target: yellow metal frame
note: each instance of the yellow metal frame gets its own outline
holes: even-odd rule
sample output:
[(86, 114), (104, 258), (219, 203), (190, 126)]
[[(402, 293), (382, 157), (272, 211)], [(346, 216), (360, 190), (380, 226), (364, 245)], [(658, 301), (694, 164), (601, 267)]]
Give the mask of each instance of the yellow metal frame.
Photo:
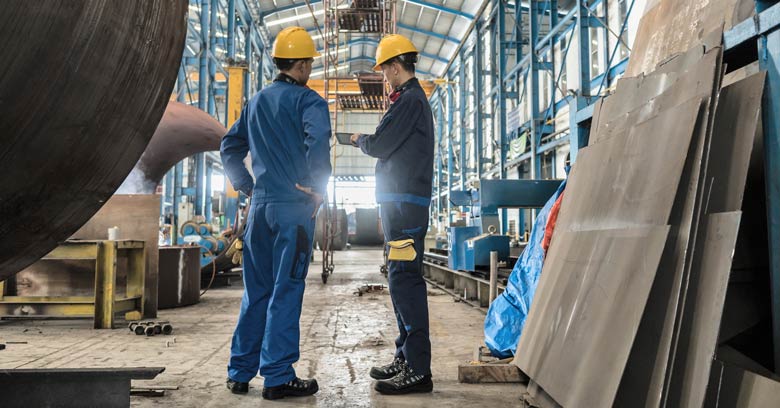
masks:
[[(243, 101), (244, 95), (244, 76), (247, 70), (247, 66), (238, 65), (228, 66), (228, 93), (227, 124), (229, 129), (238, 120), (244, 105)], [(238, 198), (239, 194), (228, 180), (226, 193), (228, 198)]]
[[(94, 329), (113, 328), (115, 313), (125, 313), (126, 320), (139, 320), (143, 316), (146, 250), (143, 241), (131, 240), (111, 241), (107, 240), (95, 241), (70, 240), (65, 242), (43, 258), (43, 260), (95, 260), (95, 296), (3, 296), (4, 282), (0, 282), (0, 316), (29, 317), (55, 316), (62, 317), (85, 317), (94, 316)], [(128, 263), (126, 296), (122, 298), (116, 296), (116, 279), (117, 259), (121, 256), (127, 257)]]

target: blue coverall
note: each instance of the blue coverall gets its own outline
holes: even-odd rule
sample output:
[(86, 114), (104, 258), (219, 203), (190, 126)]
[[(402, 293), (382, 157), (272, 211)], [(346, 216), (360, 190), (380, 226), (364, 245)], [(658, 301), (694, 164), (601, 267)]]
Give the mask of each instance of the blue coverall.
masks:
[[(314, 204), (308, 195), (296, 189), (296, 183), (324, 193), (331, 172), (330, 149), (331, 126), (328, 105), (315, 91), (297, 84), (291, 77), (281, 74), (274, 82), (256, 95), (244, 108), (239, 119), (224, 137), (221, 144), (221, 156), (225, 171), (237, 190), (252, 196), (244, 239), (243, 260), (243, 276), (245, 288), (237, 326), (233, 336), (228, 376), (236, 382), (249, 382), (259, 372), (264, 378), (264, 387), (280, 386), (297, 377), (292, 366), (299, 358), (299, 322), (306, 276), (311, 253), (314, 228)], [(255, 182), (242, 162), (250, 151)]]
[(391, 96), (391, 105), (373, 135), (361, 135), (357, 142), (363, 152), (379, 159), (376, 166), (376, 194), (386, 242), (412, 238), (418, 258), (410, 262), (388, 261), (388, 274), (389, 288), (400, 333), (396, 341), (396, 357), (406, 360), (417, 375), (430, 375), (431, 346), (430, 342), (427, 300), (427, 287), (422, 275), (422, 260), (424, 248), (424, 239), (428, 228), (430, 199), (432, 192), (434, 144), (434, 129), (432, 113), (426, 96), (417, 79), (413, 78), (396, 89)]

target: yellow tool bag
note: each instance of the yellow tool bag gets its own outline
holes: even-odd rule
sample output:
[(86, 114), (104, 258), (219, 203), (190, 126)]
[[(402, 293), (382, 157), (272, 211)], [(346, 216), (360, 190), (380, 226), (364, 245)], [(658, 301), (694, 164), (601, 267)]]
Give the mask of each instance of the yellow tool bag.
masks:
[(394, 261), (413, 261), (416, 259), (417, 255), (416, 251), (414, 247), (414, 239), (406, 239), (404, 240), (391, 241), (387, 243), (389, 247), (388, 259)]

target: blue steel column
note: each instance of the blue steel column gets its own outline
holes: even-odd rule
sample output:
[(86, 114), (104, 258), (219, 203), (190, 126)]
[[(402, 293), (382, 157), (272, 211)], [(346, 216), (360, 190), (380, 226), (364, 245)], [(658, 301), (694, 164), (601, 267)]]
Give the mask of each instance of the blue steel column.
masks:
[(264, 85), (262, 79), (264, 76), (264, 64), (265, 58), (264, 54), (265, 50), (261, 48), (260, 53), (260, 57), (258, 62), (258, 66), (260, 75), (260, 79), (261, 78), (259, 82), (258, 91), (263, 89)]
[[(501, 0), (496, 2), (498, 8), (496, 34), (496, 40), (493, 45), (498, 47), (498, 61), (496, 69), (497, 77), (497, 84), (498, 106), (497, 113), (500, 153), (500, 179), (506, 179), (507, 138), (506, 107), (506, 94), (503, 82), (506, 72), (505, 31), (505, 6)], [(506, 221), (504, 216), (501, 221)], [(502, 224), (502, 229), (505, 228)]]
[(236, 13), (235, 0), (227, 0), (228, 4), (228, 10), (227, 17), (228, 21), (227, 28), (228, 31), (227, 36), (227, 54), (229, 59), (235, 59), (235, 47), (236, 17)]
[(465, 53), (462, 48), (459, 59), (459, 79), (458, 83), (459, 95), (459, 106), (460, 154), (460, 187), (463, 192), (466, 188), (467, 165), (466, 146), (466, 139), (468, 135), (468, 131), (465, 125), (466, 107), (466, 77), (465, 75), (466, 65), (463, 57)]
[[(523, 34), (523, 13), (524, 7), (521, 7), (516, 3), (514, 16), (515, 20), (514, 33), (515, 48), (516, 54), (515, 63), (518, 64), (524, 59), (523, 45), (524, 41)], [(518, 221), (516, 227), (516, 232), (520, 237), (524, 228), (525, 217), (524, 214), (526, 210), (522, 209), (517, 209)], [(521, 109), (523, 102), (520, 98), (518, 85), (519, 81), (519, 77), (515, 77), (513, 80), (512, 78), (514, 90), (517, 94), (518, 103), (515, 109)], [(522, 171), (523, 165), (517, 167), (518, 175), (518, 179), (522, 179), (523, 177)], [(515, 134), (519, 134), (519, 130), (515, 129)], [(524, 88), (527, 84), (523, 84)]]
[(437, 112), (438, 135), (436, 144), (437, 164), (437, 186), (436, 190), (437, 206), (437, 221), (441, 230), (442, 218), (441, 220), (442, 207), (441, 203), (442, 199), (442, 188), (443, 166), (442, 148), (441, 145), (442, 142), (444, 125), (443, 120), (443, 103), (441, 95), (441, 92), (438, 92), (437, 105), (438, 103)]
[(200, 153), (195, 156), (196, 177), (195, 184), (196, 193), (195, 206), (195, 215), (204, 215), (204, 211), (205, 205), (204, 201), (205, 195), (205, 188), (204, 184), (205, 178), (205, 153)]
[(576, 60), (578, 65), (579, 81), (579, 90), (576, 96), (569, 102), (570, 138), (570, 156), (571, 162), (575, 161), (579, 148), (586, 146), (588, 141), (589, 133), (589, 126), (583, 126), (578, 120), (576, 113), (588, 106), (591, 93), (590, 39), (589, 30), (590, 25), (589, 16), (589, 11), (585, 5), (583, 5), (582, 0), (577, 0), (576, 7), (577, 11), (576, 17), (575, 32), (578, 37), (578, 52)]
[[(507, 130), (506, 93), (503, 81), (506, 75), (506, 41), (505, 43), (506, 31), (505, 23), (506, 5), (504, 2), (500, 0), (496, 2), (498, 8), (497, 13), (496, 43), (495, 44), (498, 48), (498, 64), (496, 68), (498, 91), (497, 89), (498, 103), (498, 107), (497, 111), (498, 129), (500, 140), (500, 179), (507, 179), (506, 167), (507, 163), (507, 147), (508, 149)], [(508, 229), (508, 216), (507, 209), (503, 208), (501, 211), (501, 234), (506, 234)]]
[(775, 372), (780, 372), (780, 119), (777, 115), (780, 110), (780, 31), (775, 31), (759, 38), (759, 59), (762, 70), (767, 70), (767, 79), (762, 109), (763, 121), (766, 185), (767, 215), (768, 221), (769, 265), (771, 288), (772, 322)]
[(198, 105), (201, 110), (207, 111), (208, 77), (208, 64), (209, 44), (208, 31), (209, 23), (209, 4), (210, 0), (201, 0), (200, 21), (200, 31), (201, 49), (200, 51), (198, 89)]
[[(179, 205), (181, 198), (181, 193), (183, 174), (183, 166), (181, 161), (174, 166), (171, 186), (172, 200), (172, 227), (171, 241), (172, 245), (177, 245), (178, 229)], [(186, 99), (185, 96), (185, 92), (188, 92), (186, 84), (188, 79), (185, 71), (185, 67), (183, 64), (179, 70), (177, 85), (179, 89), (177, 90), (178, 96), (177, 98), (178, 102), (184, 103)]]
[(205, 179), (206, 203), (205, 210), (204, 214), (206, 218), (206, 222), (211, 223), (212, 213), (212, 183), (213, 167), (213, 163), (210, 159), (206, 163), (206, 181)]
[[(175, 195), (174, 190), (175, 189), (174, 182), (174, 170), (172, 169), (166, 173), (165, 180), (165, 186), (163, 199), (162, 201), (170, 206), (174, 205), (173, 204)], [(167, 213), (165, 210), (165, 205), (160, 213), (164, 216), (169, 212), (172, 215), (171, 222), (173, 222), (174, 209), (171, 207)]]
[(260, 49), (257, 50), (258, 57), (257, 66), (258, 78), (256, 91), (258, 92), (264, 88), (263, 80), (265, 76), (265, 69), (264, 65), (266, 60), (266, 50), (264, 45), (260, 43)]
[(516, 4), (514, 18), (515, 18), (514, 35), (515, 46), (516, 56), (515, 63), (520, 63), (524, 57), (523, 52), (523, 29), (522, 14), (523, 8)]
[(209, 44), (207, 56), (209, 56), (208, 61), (209, 82), (208, 91), (208, 113), (213, 117), (215, 117), (216, 108), (215, 103), (215, 89), (216, 67), (216, 45), (217, 23), (218, 0), (211, 0), (209, 31), (208, 32)]
[[(253, 71), (253, 50), (252, 43), (251, 39), (253, 30), (251, 25), (246, 27), (245, 55), (247, 63), (247, 70), (245, 74), (244, 89), (245, 97), (247, 101), (249, 100), (252, 95), (251, 84), (251, 76)], [(259, 71), (258, 75), (262, 75), (262, 71)]]
[[(205, 112), (209, 111), (209, 45), (210, 41), (209, 37), (210, 15), (210, 0), (202, 0), (201, 5), (200, 18), (201, 50), (199, 72), (198, 103), (198, 107)], [(195, 198), (194, 207), (196, 215), (203, 215), (203, 209), (204, 205), (203, 201), (204, 191), (203, 193), (204, 165), (205, 155), (201, 153), (195, 156), (195, 164), (196, 169), (195, 188), (196, 193)]]
[(477, 170), (477, 179), (481, 179), (482, 175), (483, 136), (482, 106), (481, 102), (483, 95), (483, 78), (482, 74), (483, 58), (482, 38), (481, 33), (482, 23), (477, 21), (474, 28), (474, 33), (475, 37), (473, 55), (474, 89), (474, 121), (475, 143), (475, 162)]
[(541, 158), (538, 151), (543, 124), (539, 123), (540, 119), (540, 113), (539, 104), (541, 97), (539, 90), (539, 68), (538, 53), (540, 34), (540, 19), (543, 14), (543, 5), (541, 1), (537, 0), (532, 0), (530, 4), (530, 11), (529, 15), (530, 23), (530, 33), (529, 37), (530, 53), (530, 80), (528, 96), (528, 100), (531, 105), (531, 120), (530, 124), (531, 148), (531, 158), (530, 179), (538, 179), (541, 175)]
[[(212, 117), (216, 117), (215, 85), (216, 71), (216, 43), (218, 8), (218, 0), (211, 0), (209, 40), (210, 40), (209, 53), (209, 71), (208, 112)], [(204, 197), (198, 201), (198, 206), (203, 205), (201, 214), (205, 216), (206, 222), (210, 222), (212, 202), (210, 171), (211, 173), (211, 165), (207, 163), (205, 153), (200, 153), (198, 159), (198, 175), (197, 192)], [(226, 123), (226, 114), (222, 121)]]
[(454, 156), (452, 143), (453, 125), (454, 120), (453, 95), (452, 87), (448, 84), (447, 87), (447, 105), (448, 123), (446, 137), (447, 137), (448, 153), (448, 168), (447, 187), (448, 191), (447, 198), (448, 226), (452, 224), (452, 207), (451, 200), (453, 184), (452, 182), (454, 171)]
[(182, 194), (183, 176), (183, 162), (180, 162), (175, 165), (174, 170), (174, 207), (174, 215), (172, 237), (172, 244), (176, 245), (178, 243), (177, 236), (178, 238), (179, 216), (179, 206)]

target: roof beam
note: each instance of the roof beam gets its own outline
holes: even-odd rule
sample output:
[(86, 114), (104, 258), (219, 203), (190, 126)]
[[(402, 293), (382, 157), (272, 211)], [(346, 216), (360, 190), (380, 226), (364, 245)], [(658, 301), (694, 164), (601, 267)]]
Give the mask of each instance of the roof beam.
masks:
[[(349, 46), (365, 44), (368, 45), (378, 45), (378, 39), (365, 37), (367, 38), (362, 38), (354, 39), (342, 44), (338, 44), (339, 47), (344, 46)], [(440, 62), (445, 64), (449, 62), (448, 60), (438, 55), (428, 53), (424, 52), (419, 52), (418, 54), (423, 57), (429, 58)], [(318, 52), (324, 52), (324, 47), (319, 49), (318, 48)], [(330, 48), (334, 48), (337, 44), (332, 44)]]
[[(346, 63), (357, 62), (363, 61), (368, 62), (372, 64), (374, 63), (374, 59), (369, 57), (361, 56), (359, 57), (353, 57), (346, 60)], [(415, 72), (418, 73), (426, 75), (431, 75), (431, 73), (427, 71), (423, 71), (421, 70), (415, 69)]]
[[(307, 6), (306, 2), (301, 3), (295, 3), (288, 5), (279, 7), (269, 10), (262, 12), (261, 17), (263, 19), (267, 16), (274, 14)], [(313, 5), (322, 2), (322, 0), (309, 0), (309, 3)]]
[[(340, 63), (348, 64), (354, 62), (368, 62), (373, 65), (375, 59), (365, 56), (359, 56), (357, 57), (353, 57), (349, 58), (345, 61), (340, 61)], [(415, 68), (415, 72), (421, 74), (425, 75), (434, 76), (430, 72), (422, 70), (416, 69)], [(315, 69), (319, 70), (323, 68), (322, 66), (319, 66)], [(335, 69), (332, 65), (328, 70), (333, 70)]]
[(451, 42), (455, 44), (460, 44), (460, 40), (450, 36), (442, 34), (412, 26), (404, 24), (399, 22), (396, 27), (400, 28), (419, 33), (437, 38)]
[(453, 9), (439, 4), (434, 4), (424, 0), (404, 0), (405, 2), (434, 10), (451, 14), (465, 18), (471, 20), (473, 20), (475, 16), (460, 10)]

